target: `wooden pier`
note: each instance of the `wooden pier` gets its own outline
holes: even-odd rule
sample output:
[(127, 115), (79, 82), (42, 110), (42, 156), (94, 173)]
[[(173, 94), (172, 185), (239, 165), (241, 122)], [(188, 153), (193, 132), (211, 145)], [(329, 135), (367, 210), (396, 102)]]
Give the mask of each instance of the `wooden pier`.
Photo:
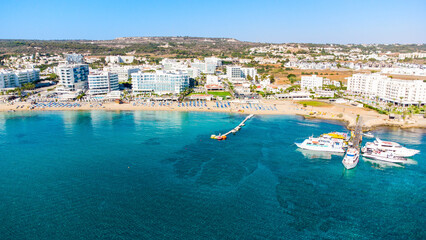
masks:
[(352, 144), (352, 147), (359, 149), (362, 141), (362, 127), (363, 123), (362, 122), (362, 118), (358, 116), (355, 128), (353, 132), (353, 135), (351, 140)]
[(222, 135), (217, 136), (215, 135), (211, 135), (211, 138), (214, 139), (221, 140), (225, 140), (229, 134), (238, 132), (245, 124), (245, 122), (252, 118), (254, 115), (255, 114), (250, 114), (237, 126), (233, 129), (226, 133)]

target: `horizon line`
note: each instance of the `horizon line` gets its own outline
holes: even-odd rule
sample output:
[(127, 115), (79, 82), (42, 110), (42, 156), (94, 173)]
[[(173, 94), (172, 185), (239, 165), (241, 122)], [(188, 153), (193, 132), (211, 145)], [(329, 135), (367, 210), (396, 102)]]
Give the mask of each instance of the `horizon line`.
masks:
[(308, 42), (261, 42), (241, 40), (231, 37), (212, 37), (190, 36), (128, 36), (126, 37), (118, 37), (111, 39), (57, 39), (53, 39), (19, 38), (0, 38), (0, 41), (10, 41), (14, 40), (33, 41), (111, 41), (116, 40), (120, 38), (198, 38), (203, 39), (201, 38), (208, 39), (232, 39), (241, 42), (249, 43), (268, 44), (309, 44), (332, 45), (425, 45), (426, 43), (396, 43), (398, 42), (390, 43), (334, 43), (328, 42), (330, 43)]

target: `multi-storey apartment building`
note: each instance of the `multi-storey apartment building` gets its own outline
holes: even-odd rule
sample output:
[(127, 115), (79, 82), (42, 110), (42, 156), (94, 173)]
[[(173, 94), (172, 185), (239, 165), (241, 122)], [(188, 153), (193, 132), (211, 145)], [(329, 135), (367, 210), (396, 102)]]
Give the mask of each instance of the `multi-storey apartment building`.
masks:
[(206, 64), (210, 64), (220, 67), (218, 66), (222, 66), (222, 61), (223, 63), (222, 59), (215, 57), (207, 57), (204, 59)]
[(69, 64), (82, 64), (84, 63), (84, 59), (83, 55), (79, 54), (66, 54), (65, 59), (66, 57), (66, 63)]
[(323, 85), (323, 77), (319, 77), (315, 75), (311, 75), (313, 76), (302, 76), (301, 79), (301, 89), (310, 90), (312, 90), (321, 89)]
[(60, 88), (59, 86), (58, 91), (74, 91), (83, 90), (87, 89), (87, 85), (89, 72), (89, 66), (86, 64), (67, 64), (65, 65), (61, 65), (55, 68), (55, 72), (59, 77), (60, 81), (59, 82)]
[(412, 58), (426, 58), (426, 52), (414, 52), (412, 53), (403, 53), (399, 54), (399, 59)]
[(348, 78), (348, 84), (347, 82), (348, 91), (359, 94), (365, 95), (371, 97), (377, 97), (381, 100), (398, 104), (405, 105), (419, 104), (420, 101), (422, 104), (426, 103), (426, 83), (422, 80), (405, 80), (393, 79), (383, 75), (377, 74), (355, 74)]
[(253, 80), (257, 74), (257, 70), (254, 68), (241, 68), (241, 73), (242, 77), (247, 79), (249, 75)]
[(40, 78), (40, 70), (36, 68), (32, 69), (16, 70), (1, 70), (0, 73), (0, 88), (10, 88), (21, 87), (23, 84), (31, 82), (38, 81)]
[(105, 59), (106, 62), (109, 63), (132, 63), (134, 61), (135, 57), (133, 56), (107, 56)]
[(146, 93), (153, 92), (159, 94), (175, 93), (179, 93), (189, 86), (189, 77), (187, 73), (180, 71), (155, 71), (157, 72), (133, 73), (132, 76), (132, 88), (134, 93)]
[(242, 76), (241, 67), (237, 66), (227, 66), (226, 68), (226, 72), (227, 76), (229, 79), (242, 78)]
[(198, 68), (203, 73), (210, 74), (214, 74), (216, 71), (217, 66), (216, 64), (212, 64), (201, 62), (198, 61), (191, 64), (192, 67), (194, 68)]
[(245, 79), (249, 76), (253, 78), (254, 79), (257, 74), (257, 70), (254, 68), (243, 68), (239, 66), (227, 66), (226, 71), (228, 79), (232, 80), (237, 79)]
[(89, 94), (91, 95), (106, 94), (110, 93), (112, 91), (118, 91), (119, 87), (118, 74), (104, 71), (97, 71), (99, 72), (94, 72), (89, 74), (88, 77)]
[(132, 66), (116, 66), (114, 67), (104, 68), (104, 70), (109, 72), (118, 74), (118, 78), (119, 82), (127, 82), (131, 76), (132, 73), (136, 73), (140, 71), (140, 69), (136, 67)]

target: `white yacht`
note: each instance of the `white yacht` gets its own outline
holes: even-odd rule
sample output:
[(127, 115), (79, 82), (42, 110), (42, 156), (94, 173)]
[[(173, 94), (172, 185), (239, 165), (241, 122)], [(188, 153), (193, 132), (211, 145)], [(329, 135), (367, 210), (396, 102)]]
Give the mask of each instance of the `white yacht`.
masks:
[(343, 140), (339, 139), (335, 139), (327, 135), (324, 135), (324, 136), (316, 138), (312, 137), (309, 137), (309, 139), (305, 139), (302, 143), (295, 143), (299, 148), (316, 151), (334, 152), (343, 153), (344, 153), (344, 144)]
[(397, 163), (406, 163), (408, 159), (398, 156), (395, 155), (394, 152), (389, 151), (373, 150), (374, 151), (370, 151), (363, 153), (363, 156), (366, 158), (382, 161), (386, 162)]
[(373, 142), (367, 142), (365, 146), (362, 148), (362, 152), (365, 152), (377, 150), (390, 152), (394, 153), (395, 156), (404, 157), (410, 157), (420, 152), (419, 150), (411, 149), (406, 148), (395, 142), (385, 141), (383, 141), (378, 138)]
[(342, 162), (346, 169), (350, 169), (355, 168), (359, 161), (359, 150), (355, 148), (352, 147), (348, 148), (348, 149), (344, 158), (342, 161)]

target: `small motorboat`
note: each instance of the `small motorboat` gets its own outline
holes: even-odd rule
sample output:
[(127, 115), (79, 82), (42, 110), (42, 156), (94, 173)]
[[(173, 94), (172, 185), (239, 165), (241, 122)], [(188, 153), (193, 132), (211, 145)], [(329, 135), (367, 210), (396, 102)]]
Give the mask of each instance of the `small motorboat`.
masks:
[(363, 132), (363, 136), (364, 136), (368, 138), (374, 138), (374, 135), (372, 133), (368, 132), (364, 133)]

